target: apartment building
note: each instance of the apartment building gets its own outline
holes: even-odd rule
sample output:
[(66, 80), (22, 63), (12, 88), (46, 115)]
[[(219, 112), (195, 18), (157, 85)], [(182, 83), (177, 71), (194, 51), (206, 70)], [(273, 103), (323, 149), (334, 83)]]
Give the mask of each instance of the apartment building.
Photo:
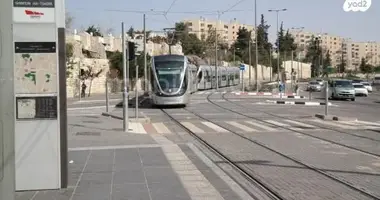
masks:
[(326, 33), (317, 33), (302, 31), (291, 30), (290, 32), (293, 36), (295, 38), (295, 42), (299, 45), (299, 49), (302, 53), (301, 54), (305, 55), (307, 46), (311, 41), (313, 37), (321, 37), (321, 45), (325, 50), (329, 50), (332, 60), (332, 66), (336, 67), (336, 66), (342, 62), (342, 57), (346, 63), (346, 68), (352, 70), (356, 70), (359, 68), (360, 64), (362, 58), (366, 58), (368, 63), (375, 66), (380, 65), (380, 42), (356, 42), (349, 38), (345, 38), (338, 36), (333, 35)]
[(299, 46), (298, 50), (302, 52), (301, 55), (306, 55), (306, 51), (307, 47), (310, 43), (313, 37), (318, 37), (322, 40), (320, 44), (323, 49), (325, 49), (325, 54), (328, 50), (329, 51), (331, 56), (332, 62), (332, 66), (337, 66), (341, 61), (342, 56), (343, 43), (344, 39), (338, 36), (331, 35), (326, 33), (322, 33), (322, 34), (304, 31), (300, 31), (292, 30), (290, 32), (293, 36), (295, 38), (295, 42)]
[[(236, 19), (236, 18), (232, 20), (229, 22), (224, 22), (220, 20), (210, 20), (202, 17), (199, 19), (191, 19), (183, 20), (183, 22), (188, 24), (190, 32), (191, 33), (195, 34), (200, 39), (206, 39), (208, 36), (209, 30), (213, 30), (217, 29), (218, 34), (222, 40), (230, 45), (236, 40), (238, 35), (237, 35), (239, 28), (245, 28), (249, 31), (255, 30), (254, 29), (254, 27), (249, 25), (239, 23)], [(254, 40), (255, 34), (254, 36), (255, 32), (252, 32), (252, 37)]]

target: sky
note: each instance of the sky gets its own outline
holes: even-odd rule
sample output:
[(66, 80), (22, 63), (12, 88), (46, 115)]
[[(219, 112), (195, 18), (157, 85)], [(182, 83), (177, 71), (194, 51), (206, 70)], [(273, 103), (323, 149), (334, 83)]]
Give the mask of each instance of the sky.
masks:
[[(92, 25), (98, 26), (103, 30), (113, 29), (113, 34), (120, 35), (121, 29), (121, 22), (123, 21), (127, 30), (132, 26), (136, 29), (142, 29), (143, 25), (143, 12), (146, 12), (146, 26), (149, 30), (162, 32), (163, 28), (174, 27), (174, 23), (186, 19), (196, 19), (201, 17), (214, 20), (218, 18), (217, 11), (227, 11), (220, 15), (220, 19), (227, 22), (235, 18), (241, 23), (255, 25), (254, 0), (106, 0), (66, 0), (66, 10), (70, 15), (74, 17), (73, 28), (80, 30)], [(274, 41), (276, 37), (276, 23), (277, 21), (275, 12), (268, 12), (268, 9), (278, 9), (287, 8), (286, 12), (280, 12), (279, 17), (279, 21), (284, 23), (284, 28), (303, 27), (305, 31), (330, 33), (330, 34), (347, 38), (351, 38), (355, 41), (376, 41), (380, 42), (380, 28), (379, 24), (380, 16), (380, 0), (372, 0), (372, 6), (365, 12), (345, 12), (343, 9), (344, 0), (257, 0), (257, 24), (260, 23), (261, 14), (263, 14), (265, 19), (270, 26), (269, 33), (270, 40)], [(168, 12), (166, 18), (161, 12)], [(160, 13), (151, 11), (161, 11)]]

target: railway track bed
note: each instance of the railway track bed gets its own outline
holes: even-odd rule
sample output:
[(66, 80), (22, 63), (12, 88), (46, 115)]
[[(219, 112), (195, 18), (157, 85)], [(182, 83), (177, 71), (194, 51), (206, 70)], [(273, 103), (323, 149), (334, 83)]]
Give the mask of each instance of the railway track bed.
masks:
[[(375, 164), (380, 161), (378, 156), (366, 154), (362, 152), (335, 144), (290, 130), (281, 133), (277, 132), (265, 133), (265, 135), (258, 133), (239, 133), (230, 129), (228, 125), (208, 119), (206, 119), (188, 108), (184, 110), (194, 115), (193, 119), (198, 118), (207, 121), (227, 130), (229, 132), (214, 134), (198, 134), (193, 132), (178, 122), (178, 124), (188, 130), (193, 135), (215, 151), (224, 156), (229, 161), (221, 161), (229, 163), (243, 171), (251, 179), (257, 180), (262, 187), (269, 191), (278, 199), (380, 199), (380, 191), (377, 189), (380, 184), (380, 176), (379, 171), (365, 165), (370, 164)], [(223, 110), (223, 106), (217, 106), (221, 101), (215, 103), (210, 99), (208, 100), (216, 106)], [(176, 116), (171, 116), (172, 120), (176, 121)], [(247, 120), (251, 117), (244, 116)]]

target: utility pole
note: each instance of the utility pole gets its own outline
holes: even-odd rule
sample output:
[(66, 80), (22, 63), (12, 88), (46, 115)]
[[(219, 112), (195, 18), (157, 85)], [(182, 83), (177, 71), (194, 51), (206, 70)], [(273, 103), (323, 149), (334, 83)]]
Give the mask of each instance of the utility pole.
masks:
[(270, 73), (270, 82), (272, 82), (273, 71), (272, 67), (273, 69), (272, 64), (272, 48), (270, 48), (269, 55), (269, 59)]
[[(128, 45), (126, 45), (126, 38), (124, 28), (124, 22), (122, 22), (122, 28), (121, 26), (122, 34), (122, 47), (123, 55), (122, 59), (123, 65), (123, 108), (123, 130), (124, 132), (128, 132), (129, 128), (128, 127), (129, 123), (128, 125), (129, 118), (128, 120), (128, 94), (127, 83), (128, 79), (127, 72), (129, 69), (129, 50), (125, 49), (128, 48)], [(127, 53), (128, 50), (128, 55)]]
[(146, 43), (147, 39), (146, 30), (146, 16), (144, 13), (143, 18), (143, 24), (144, 40), (144, 48), (143, 46), (144, 50), (144, 91), (147, 92), (148, 90), (148, 86), (147, 88), (148, 84), (147, 71), (147, 56)]
[(216, 81), (216, 90), (220, 89), (219, 88), (219, 87), (218, 80), (219, 82), (218, 73), (218, 66), (217, 68), (218, 62), (218, 30), (220, 17), (220, 13), (218, 10), (218, 18), (215, 30), (215, 65)]
[(255, 71), (256, 87), (256, 92), (260, 91), (259, 90), (258, 79), (258, 49), (257, 32), (257, 0), (255, 0), (255, 7), (254, 5), (255, 9)]
[[(249, 67), (249, 71), (248, 69), (249, 73), (249, 77), (248, 88), (250, 87), (251, 73), (252, 64), (251, 59), (251, 38), (249, 38), (248, 50), (249, 54), (249, 65), (248, 63)], [(244, 71), (243, 72), (244, 74)]]
[(135, 62), (135, 118), (137, 122), (138, 116), (138, 105), (139, 107), (138, 100), (138, 90), (137, 86), (138, 76), (139, 75), (138, 70), (137, 55), (135, 55), (134, 64)]
[(82, 96), (81, 91), (81, 63), (82, 62), (78, 61), (78, 73), (79, 87), (79, 101), (81, 101), (81, 94)]
[[(277, 16), (277, 36), (278, 40), (277, 49), (277, 71), (278, 75), (277, 82), (281, 81), (280, 80), (280, 48), (279, 31), (279, 12), (282, 11), (287, 11), (287, 9), (277, 9), (275, 10), (267, 10), (270, 12), (276, 12)], [(282, 81), (282, 78), (281, 79)]]

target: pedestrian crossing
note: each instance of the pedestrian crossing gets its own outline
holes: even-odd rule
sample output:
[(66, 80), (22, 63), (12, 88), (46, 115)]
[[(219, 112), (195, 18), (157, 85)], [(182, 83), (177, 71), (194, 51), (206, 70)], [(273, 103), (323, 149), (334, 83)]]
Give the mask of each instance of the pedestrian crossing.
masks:
[(206, 91), (200, 91), (193, 94), (199, 95), (197, 94), (201, 95), (208, 94), (206, 95), (211, 94), (225, 94), (228, 92), (226, 91), (220, 92)]
[[(288, 119), (274, 120), (265, 120), (261, 121), (250, 119), (243, 119), (241, 120), (229, 120), (212, 122), (206, 121), (180, 121), (181, 124), (189, 130), (198, 134), (208, 134), (229, 133), (229, 130), (236, 132), (248, 132), (252, 133), (273, 132), (278, 132), (292, 130), (296, 131), (315, 130), (319, 131), (323, 129), (329, 129), (362, 130), (366, 129), (375, 130), (380, 130), (380, 122), (358, 121), (326, 121), (318, 119), (312, 119), (292, 120)], [(146, 124), (134, 123), (130, 125), (132, 132), (143, 134), (152, 133), (167, 135), (178, 133), (178, 127), (172, 122), (153, 122), (155, 123)]]

